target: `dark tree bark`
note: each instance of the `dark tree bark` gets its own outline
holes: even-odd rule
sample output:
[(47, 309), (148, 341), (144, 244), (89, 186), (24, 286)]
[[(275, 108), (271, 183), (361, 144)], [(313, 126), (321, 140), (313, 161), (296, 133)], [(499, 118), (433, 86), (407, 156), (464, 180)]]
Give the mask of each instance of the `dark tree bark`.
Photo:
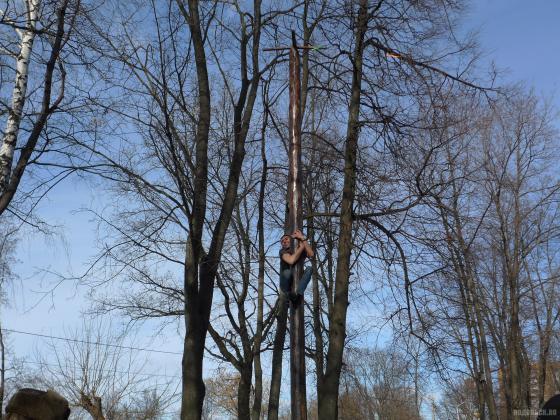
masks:
[(211, 113), (210, 108), (210, 92), (206, 59), (198, 8), (198, 0), (188, 0), (188, 12), (181, 1), (177, 1), (190, 27), (195, 58), (198, 88), (198, 113), (195, 144), (196, 156), (196, 168), (194, 176), (194, 190), (192, 212), (192, 217), (189, 221), (190, 234), (188, 240), (185, 262), (184, 287), (185, 291), (185, 335), (182, 365), (182, 391), (181, 420), (200, 419), (205, 392), (203, 377), (203, 358), (212, 296), (213, 278), (208, 271), (209, 265), (208, 257), (203, 258), (202, 236), (206, 207), (208, 161), (207, 152)]
[(318, 402), (319, 419), (338, 419), (338, 395), (342, 365), (344, 345), (346, 337), (346, 319), (348, 304), (348, 297), (350, 270), (350, 260), (352, 252), (353, 218), (353, 208), (356, 185), (356, 159), (360, 125), (359, 120), (364, 44), (364, 40), (368, 24), (367, 0), (361, 0), (356, 18), (355, 41), (353, 56), (351, 97), (348, 109), (348, 121), (344, 159), (344, 180), (340, 216), (340, 227), (333, 311), (330, 319), (329, 342), (325, 374), (321, 381), (322, 396)]
[(263, 86), (264, 108), (263, 122), (261, 132), (261, 150), (262, 170), (259, 189), (257, 230), (258, 238), (258, 265), (257, 308), (257, 325), (254, 340), (254, 375), (255, 379), (254, 392), (254, 398), (251, 416), (251, 420), (259, 420), (261, 416), (263, 395), (263, 389), (261, 357), (261, 344), (263, 339), (264, 295), (265, 265), (266, 253), (265, 249), (264, 226), (264, 204), (267, 178), (268, 164), (266, 156), (266, 130), (268, 122), (267, 84)]
[[(203, 226), (205, 222), (208, 178), (208, 139), (210, 124), (210, 92), (206, 56), (197, 0), (188, 0), (188, 11), (182, 0), (176, 0), (189, 25), (195, 57), (198, 87), (198, 117), (196, 133), (196, 170), (194, 176), (194, 194), (192, 212), (189, 222), (189, 234), (185, 264), (185, 322), (186, 330), (182, 366), (183, 374), (181, 420), (201, 419), (205, 390), (203, 379), (203, 365), (205, 342), (208, 330), (213, 297), (214, 285), (226, 235), (236, 203), (237, 191), (242, 164), (245, 156), (245, 143), (259, 84), (258, 53), (260, 38), (260, 28), (256, 24), (252, 39), (252, 79), (248, 79), (247, 50), (249, 38), (245, 32), (241, 41), (241, 87), (234, 109), (233, 131), (234, 135), (234, 147), (224, 196), (219, 216), (213, 229), (210, 246), (206, 254), (203, 249), (202, 243)], [(255, 9), (260, 11), (260, 2), (255, 0)]]
[(277, 306), (278, 310), (276, 317), (276, 330), (273, 344), (272, 363), (271, 383), (269, 395), (268, 412), (268, 419), (273, 420), (278, 420), (278, 415), (279, 405), (280, 389), (282, 373), (283, 356), (287, 326), (287, 320), (288, 308), (286, 300), (283, 298), (279, 298)]

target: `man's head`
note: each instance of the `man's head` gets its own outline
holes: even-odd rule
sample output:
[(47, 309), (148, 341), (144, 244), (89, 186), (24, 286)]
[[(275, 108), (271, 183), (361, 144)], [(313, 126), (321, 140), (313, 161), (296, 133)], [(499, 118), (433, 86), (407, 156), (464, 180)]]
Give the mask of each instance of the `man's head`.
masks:
[(291, 236), (287, 234), (286, 234), (281, 237), (280, 241), (282, 248), (289, 248), (291, 243)]

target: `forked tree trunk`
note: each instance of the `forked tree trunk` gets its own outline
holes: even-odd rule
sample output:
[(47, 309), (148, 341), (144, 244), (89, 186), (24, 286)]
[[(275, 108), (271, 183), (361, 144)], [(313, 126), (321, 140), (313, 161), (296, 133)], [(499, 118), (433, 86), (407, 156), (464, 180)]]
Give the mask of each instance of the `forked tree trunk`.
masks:
[(195, 140), (196, 162), (196, 169), (194, 177), (194, 193), (192, 211), (192, 217), (190, 221), (190, 234), (187, 247), (185, 266), (185, 334), (182, 364), (182, 391), (181, 420), (199, 420), (201, 417), (205, 392), (205, 388), (203, 380), (203, 360), (208, 321), (206, 315), (209, 311), (203, 299), (211, 302), (212, 296), (201, 296), (200, 284), (208, 281), (213, 288), (213, 278), (205, 278), (199, 265), (203, 257), (203, 251), (201, 242), (206, 206), (208, 161), (207, 154), (210, 123), (210, 93), (204, 43), (201, 30), (197, 0), (188, 0), (188, 12), (181, 0), (176, 0), (188, 24), (191, 34), (196, 66), (198, 90), (198, 117)]
[[(207, 65), (198, 7), (198, 0), (188, 0), (188, 9), (184, 4), (184, 0), (176, 0), (180, 11), (188, 23), (194, 51), (198, 88), (198, 117), (195, 140), (196, 162), (192, 211), (189, 220), (189, 234), (185, 263), (185, 332), (184, 351), (182, 363), (182, 393), (181, 420), (197, 420), (201, 419), (205, 390), (203, 379), (203, 363), (205, 343), (208, 330), (215, 282), (218, 266), (221, 259), (226, 233), (229, 226), (236, 201), (241, 170), (245, 154), (245, 145), (253, 110), (260, 78), (258, 58), (260, 35), (260, 22), (255, 23), (252, 48), (252, 63), (253, 78), (249, 80), (247, 74), (247, 43), (241, 44), (241, 86), (234, 110), (233, 126), (234, 146), (223, 200), (216, 224), (213, 228), (208, 252), (205, 254), (202, 244), (202, 234), (206, 216), (206, 208), (208, 177), (208, 158), (207, 154), (210, 123), (210, 92)], [(254, 0), (254, 6), (257, 11), (254, 15), (260, 17), (260, 0)]]

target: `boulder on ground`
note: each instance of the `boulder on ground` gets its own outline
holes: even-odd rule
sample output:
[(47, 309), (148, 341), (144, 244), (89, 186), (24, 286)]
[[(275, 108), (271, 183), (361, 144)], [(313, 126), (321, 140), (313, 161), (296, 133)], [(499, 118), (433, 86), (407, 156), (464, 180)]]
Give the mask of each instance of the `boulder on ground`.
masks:
[(30, 388), (22, 388), (15, 393), (11, 398), (6, 408), (6, 420), (68, 420), (70, 412), (68, 401), (58, 393), (52, 390), (43, 391)]

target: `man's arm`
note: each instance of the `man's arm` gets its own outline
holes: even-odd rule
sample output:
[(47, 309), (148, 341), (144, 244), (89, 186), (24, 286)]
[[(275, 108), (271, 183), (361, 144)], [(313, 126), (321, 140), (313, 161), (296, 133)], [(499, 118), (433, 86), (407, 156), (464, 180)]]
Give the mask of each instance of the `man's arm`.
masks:
[(302, 234), (300, 230), (296, 230), (293, 234), (292, 236), (300, 241), (300, 245), (298, 246), (303, 246), (304, 250), (305, 248), (306, 255), (309, 259), (314, 257), (314, 252), (312, 248), (308, 242), (307, 243), (307, 238)]
[(305, 246), (300, 243), (297, 248), (295, 252), (293, 254), (283, 253), (281, 257), (284, 261), (290, 265), (294, 265), (299, 259), (301, 255), (305, 249)]
[(302, 242), (303, 246), (304, 246), (306, 254), (308, 258), (312, 258), (314, 257), (314, 253), (313, 249), (309, 243), (308, 244), (307, 239), (304, 239)]

